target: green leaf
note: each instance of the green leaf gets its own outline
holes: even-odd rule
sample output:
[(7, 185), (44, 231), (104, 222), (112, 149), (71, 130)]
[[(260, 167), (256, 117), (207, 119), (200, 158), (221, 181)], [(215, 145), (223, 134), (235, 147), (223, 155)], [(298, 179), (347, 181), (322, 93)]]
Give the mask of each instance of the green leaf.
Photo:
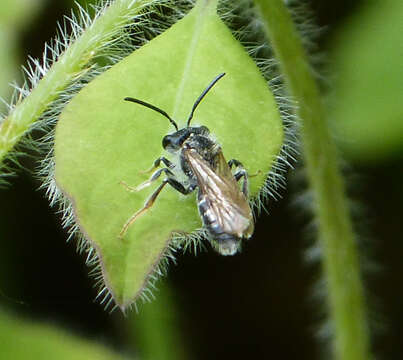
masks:
[[(2, 0), (0, 3), (0, 70), (0, 98), (7, 99), (12, 92), (12, 88), (9, 84), (19, 76), (17, 60), (18, 56), (18, 38), (17, 33), (20, 29), (28, 26), (39, 10), (43, 0)], [(5, 105), (0, 101), (0, 113), (6, 110)]]
[(336, 40), (332, 53), (334, 67), (333, 71), (337, 76), (335, 83), (335, 89), (331, 103), (330, 116), (338, 133), (339, 144), (350, 158), (367, 161), (376, 161), (401, 152), (403, 148), (403, 68), (402, 64), (403, 54), (403, 44), (402, 40), (403, 28), (402, 16), (403, 12), (403, 2), (399, 0), (390, 0), (381, 2), (375, 1), (364, 4), (362, 10), (344, 26), (344, 30)]
[(12, 28), (18, 28), (26, 26), (26, 23), (30, 21), (36, 14), (42, 6), (43, 0), (2, 0), (0, 4), (0, 25)]
[[(11, 92), (12, 89), (9, 84), (17, 75), (16, 56), (16, 51), (15, 36), (10, 32), (5, 30), (3, 26), (2, 27), (0, 23), (0, 67), (2, 70), (0, 73), (0, 98), (7, 98)], [(6, 106), (0, 101), (0, 113), (6, 110)]]
[(35, 323), (13, 317), (0, 311), (0, 351), (2, 359), (27, 360), (57, 359), (60, 360), (86, 360), (90, 359), (105, 360), (114, 360), (123, 359), (122, 357), (112, 352), (103, 346), (74, 336), (65, 331), (49, 325)]
[(101, 262), (105, 283), (122, 309), (130, 304), (142, 291), (167, 247), (172, 232), (190, 232), (202, 226), (197, 210), (195, 193), (185, 197), (168, 186), (161, 193), (152, 209), (137, 220), (131, 227), (123, 240), (118, 238), (121, 228), (132, 214), (140, 209), (159, 183), (134, 193), (127, 192), (118, 182), (123, 181), (136, 186), (150, 177), (140, 172), (149, 168), (155, 159), (163, 154), (161, 142), (163, 136), (174, 130), (166, 118), (147, 108), (122, 100), (128, 96), (138, 98), (162, 108), (183, 127), (195, 100), (215, 76), (222, 72), (227, 73), (207, 95), (196, 111), (193, 123), (206, 125), (217, 138), (227, 159), (235, 158), (241, 161), (251, 174), (258, 174), (250, 180), (250, 191), (253, 196), (257, 195), (282, 146), (283, 130), (278, 109), (266, 82), (253, 61), (216, 14), (216, 2), (203, 0), (198, 2), (192, 11), (168, 30), (107, 71), (82, 90), (65, 109), (56, 128), (55, 147), (55, 175), (57, 183), (74, 205), (74, 211), (82, 232), (96, 249)]

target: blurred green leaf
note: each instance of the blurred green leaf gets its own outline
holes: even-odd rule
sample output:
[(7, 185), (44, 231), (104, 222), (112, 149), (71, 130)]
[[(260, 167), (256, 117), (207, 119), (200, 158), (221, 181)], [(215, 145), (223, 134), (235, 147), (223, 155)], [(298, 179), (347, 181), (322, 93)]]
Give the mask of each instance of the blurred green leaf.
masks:
[(40, 324), (13, 317), (0, 311), (0, 359), (27, 360), (42, 360), (46, 359), (69, 360), (87, 360), (91, 359), (104, 360), (115, 360), (124, 358), (112, 352), (102, 345), (79, 338), (70, 334), (65, 331), (50, 325)]
[(27, 22), (36, 15), (36, 13), (40, 8), (44, 0), (2, 0), (0, 3), (0, 24), (8, 27), (17, 28), (24, 27), (26, 22)]
[(331, 100), (330, 117), (333, 121), (338, 133), (339, 144), (349, 157), (357, 160), (376, 161), (402, 151), (403, 145), (403, 2), (398, 0), (363, 2), (363, 9), (346, 24), (342, 32), (337, 38), (331, 53), (336, 77), (334, 93)]
[(132, 214), (141, 208), (158, 184), (135, 193), (129, 193), (118, 183), (123, 180), (132, 185), (138, 185), (150, 176), (140, 172), (149, 168), (155, 159), (162, 154), (161, 140), (164, 135), (174, 130), (167, 119), (145, 107), (122, 101), (125, 97), (130, 96), (144, 100), (165, 110), (183, 126), (195, 100), (215, 76), (222, 72), (228, 73), (211, 91), (197, 109), (193, 123), (206, 125), (217, 138), (227, 159), (238, 158), (254, 176), (250, 182), (250, 193), (256, 196), (279, 152), (283, 138), (282, 122), (272, 94), (255, 64), (217, 15), (215, 9), (215, 2), (203, 0), (183, 19), (85, 87), (65, 109), (56, 128), (55, 155), (57, 183), (73, 202), (76, 216), (87, 239), (96, 246), (101, 260), (104, 278), (116, 301), (123, 307), (129, 304), (141, 293), (150, 274), (159, 262), (173, 231), (190, 232), (202, 226), (196, 205), (195, 194), (185, 197), (169, 187), (162, 192), (153, 208), (135, 222), (123, 240), (118, 238), (121, 228)]
[(133, 338), (135, 337), (139, 356), (143, 360), (180, 360), (187, 359), (186, 353), (188, 336), (181, 332), (180, 319), (181, 312), (179, 310), (180, 303), (177, 298), (177, 295), (173, 293), (165, 282), (159, 284), (158, 289), (155, 293), (156, 299), (149, 303), (144, 304), (141, 308), (138, 314), (133, 312), (130, 316), (130, 322), (134, 333)]
[[(9, 84), (12, 81), (17, 77), (17, 59), (16, 52), (17, 54), (16, 44), (15, 33), (11, 31), (6, 30), (6, 27), (0, 24), (0, 69), (1, 67), (0, 76), (0, 97), (5, 98), (11, 93), (12, 89)], [(5, 110), (5, 105), (2, 103), (0, 103), (0, 114), (4, 108)]]
[[(19, 29), (25, 27), (36, 14), (44, 0), (2, 0), (0, 3), (0, 85), (0, 97), (5, 98), (11, 93), (12, 89), (8, 84), (19, 77), (18, 68), (18, 38), (17, 34)], [(0, 102), (0, 113), (4, 109), (4, 105)]]

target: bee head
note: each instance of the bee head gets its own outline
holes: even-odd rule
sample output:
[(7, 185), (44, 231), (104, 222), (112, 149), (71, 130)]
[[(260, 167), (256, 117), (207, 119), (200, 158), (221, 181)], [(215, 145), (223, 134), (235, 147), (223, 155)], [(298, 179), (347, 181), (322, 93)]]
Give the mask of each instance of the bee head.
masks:
[(162, 144), (163, 148), (168, 151), (173, 153), (178, 151), (182, 146), (185, 141), (192, 135), (198, 135), (202, 137), (207, 137), (209, 133), (209, 129), (204, 126), (194, 127), (190, 127), (190, 123), (193, 117), (195, 111), (197, 107), (201, 101), (204, 97), (217, 82), (220, 79), (225, 75), (225, 73), (221, 73), (213, 79), (213, 80), (197, 99), (193, 105), (192, 109), (189, 116), (187, 120), (187, 124), (186, 128), (179, 130), (177, 123), (168, 115), (168, 113), (152, 104), (146, 102), (135, 98), (129, 97), (124, 98), (125, 101), (129, 101), (143, 106), (155, 111), (159, 113), (168, 119), (171, 124), (176, 128), (176, 132), (167, 135), (163, 137)]
[(182, 129), (177, 131), (171, 134), (169, 134), (163, 137), (162, 141), (162, 145), (164, 149), (170, 152), (175, 152), (179, 150), (186, 139), (190, 136), (190, 132), (188, 128), (184, 128)]
[(166, 135), (162, 140), (162, 144), (163, 148), (169, 152), (177, 152), (182, 147), (184, 142), (190, 137), (195, 135), (208, 136), (210, 132), (206, 126), (200, 126), (198, 127), (187, 127), (177, 131), (171, 134)]

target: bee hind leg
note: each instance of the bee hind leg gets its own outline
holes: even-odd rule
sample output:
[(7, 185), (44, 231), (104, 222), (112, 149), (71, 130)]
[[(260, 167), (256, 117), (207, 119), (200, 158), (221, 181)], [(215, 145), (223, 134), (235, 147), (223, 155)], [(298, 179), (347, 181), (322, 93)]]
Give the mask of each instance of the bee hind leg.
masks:
[(244, 169), (237, 171), (234, 175), (234, 176), (237, 182), (238, 181), (243, 177), (242, 191), (246, 198), (247, 200), (248, 198), (248, 187), (249, 177), (247, 171)]
[(123, 238), (129, 227), (143, 214), (152, 207), (156, 199), (162, 190), (168, 182), (168, 179), (165, 179), (146, 201), (143, 208), (139, 210), (130, 217), (127, 221), (122, 228), (121, 232), (120, 230), (119, 238)]
[(249, 177), (248, 172), (244, 169), (243, 164), (239, 161), (235, 159), (232, 159), (228, 161), (228, 165), (231, 170), (232, 166), (235, 166), (238, 170), (234, 173), (234, 177), (238, 182), (242, 177), (244, 178), (242, 186), (242, 191), (246, 198), (248, 199), (248, 187)]
[(237, 168), (242, 168), (242, 169), (244, 168), (242, 163), (238, 160), (234, 159), (232, 159), (228, 161), (228, 165), (230, 168), (231, 170), (234, 165)]

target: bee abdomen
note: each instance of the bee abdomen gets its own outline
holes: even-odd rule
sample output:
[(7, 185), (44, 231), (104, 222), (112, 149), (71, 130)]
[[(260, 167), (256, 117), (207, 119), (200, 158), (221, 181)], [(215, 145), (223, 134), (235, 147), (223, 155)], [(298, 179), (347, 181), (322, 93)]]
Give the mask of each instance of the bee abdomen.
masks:
[(200, 194), (199, 193), (198, 206), (199, 212), (203, 222), (204, 227), (206, 228), (211, 238), (210, 239), (212, 245), (220, 254), (225, 255), (233, 255), (239, 251), (241, 244), (241, 239), (233, 234), (228, 233), (224, 231), (217, 218), (212, 210), (211, 205), (208, 198)]
[(221, 227), (218, 222), (217, 218), (212, 211), (210, 203), (207, 197), (203, 196), (199, 196), (198, 207), (200, 215), (202, 219), (204, 225), (210, 233), (215, 234), (213, 233), (221, 232)]

